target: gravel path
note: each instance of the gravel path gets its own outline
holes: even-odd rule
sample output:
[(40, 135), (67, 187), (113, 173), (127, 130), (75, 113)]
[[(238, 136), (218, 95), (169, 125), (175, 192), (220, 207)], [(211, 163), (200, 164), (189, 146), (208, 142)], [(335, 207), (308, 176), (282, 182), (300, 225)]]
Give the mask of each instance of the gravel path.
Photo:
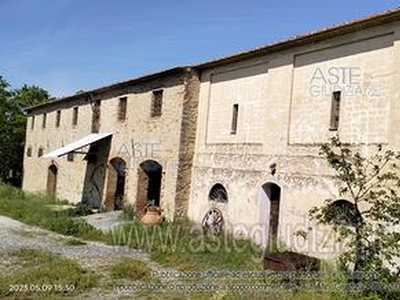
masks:
[[(142, 261), (147, 263), (150, 268), (155, 269), (161, 269), (156, 263), (150, 260), (150, 256), (142, 251), (123, 246), (111, 246), (99, 242), (85, 241), (86, 245), (72, 246), (66, 245), (65, 242), (69, 237), (39, 228), (34, 226), (30, 226), (20, 222), (4, 216), (0, 216), (0, 277), (21, 271), (21, 267), (8, 256), (3, 254), (9, 251), (27, 248), (44, 250), (70, 258), (78, 262), (83, 267), (94, 271), (102, 276), (104, 281), (107, 281), (109, 276), (109, 267), (118, 262), (121, 257), (128, 257)], [(110, 216), (98, 216), (95, 218), (91, 216), (95, 221), (90, 223), (103, 230), (110, 228), (118, 221), (116, 214), (110, 214)], [(85, 294), (85, 299), (117, 299), (119, 295), (116, 294), (112, 291), (96, 288)]]
[(117, 226), (123, 223), (124, 222), (120, 220), (120, 217), (122, 213), (122, 211), (110, 211), (112, 212), (100, 213), (94, 214), (83, 217), (89, 224), (105, 232), (109, 231), (116, 226)]
[(52, 253), (64, 255), (70, 257), (92, 256), (101, 257), (107, 257), (118, 256), (116, 257), (127, 256), (140, 260), (149, 261), (149, 255), (142, 252), (142, 251), (123, 246), (112, 246), (97, 242), (85, 241), (87, 245), (71, 246), (64, 245), (65, 241), (68, 237), (25, 224), (7, 217), (0, 216), (0, 251), (6, 251), (24, 248), (31, 248), (45, 250)]

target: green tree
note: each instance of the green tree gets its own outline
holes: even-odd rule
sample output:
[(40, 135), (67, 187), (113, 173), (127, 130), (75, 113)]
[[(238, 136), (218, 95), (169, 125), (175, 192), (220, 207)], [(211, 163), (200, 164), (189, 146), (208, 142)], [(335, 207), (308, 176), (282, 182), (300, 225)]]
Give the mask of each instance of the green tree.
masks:
[[(345, 250), (340, 256), (339, 260), (341, 268), (354, 278), (363, 281), (372, 278), (366, 274), (379, 274), (380, 280), (389, 281), (396, 279), (393, 269), (395, 265), (395, 259), (400, 255), (400, 233), (395, 229), (400, 223), (400, 191), (399, 166), (400, 154), (392, 150), (384, 150), (382, 146), (378, 146), (375, 152), (365, 158), (356, 147), (351, 147), (342, 143), (338, 137), (333, 137), (330, 143), (322, 145), (320, 154), (325, 157), (329, 165), (336, 172), (336, 178), (342, 183), (338, 194), (352, 204), (347, 206), (335, 205), (335, 199), (329, 199), (320, 207), (313, 207), (310, 211), (310, 215), (320, 223), (331, 226), (338, 235), (339, 240), (346, 244)], [(375, 289), (369, 289), (367, 285), (364, 292), (370, 292)], [(380, 290), (380, 295), (385, 292)]]
[(50, 97), (48, 92), (36, 86), (31, 86), (25, 85), (19, 89), (12, 90), (6, 80), (0, 75), (0, 161), (0, 180), (17, 186), (21, 184), (22, 174), (22, 166), (24, 151), (24, 146), (26, 127), (26, 115), (24, 112), (24, 108), (46, 102), (50, 101)]

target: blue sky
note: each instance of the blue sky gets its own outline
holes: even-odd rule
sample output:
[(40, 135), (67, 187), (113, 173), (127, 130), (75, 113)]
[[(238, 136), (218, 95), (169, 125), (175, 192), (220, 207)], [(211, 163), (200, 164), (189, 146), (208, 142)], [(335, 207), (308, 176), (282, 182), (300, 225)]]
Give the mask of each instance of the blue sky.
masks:
[(77, 91), (90, 89), (180, 65), (189, 65), (228, 55), (338, 23), (400, 6), (400, 2), (385, 0), (350, 1), (338, 0), (304, 0), (300, 1), (272, 0), (212, 0), (150, 0), (144, 1), (108, 0), (0, 0), (0, 73), (15, 89), (25, 83), (37, 85), (50, 91), (52, 95), (59, 97), (73, 94)]

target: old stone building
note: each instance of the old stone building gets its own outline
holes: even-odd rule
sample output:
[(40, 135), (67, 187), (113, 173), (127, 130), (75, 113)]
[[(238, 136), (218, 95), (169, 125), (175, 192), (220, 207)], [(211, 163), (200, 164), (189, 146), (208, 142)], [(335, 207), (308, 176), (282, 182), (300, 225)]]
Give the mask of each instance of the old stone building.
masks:
[(191, 165), (194, 148), (195, 125), (187, 123), (188, 118), (182, 118), (183, 115), (196, 119), (198, 79), (193, 70), (181, 67), (101, 88), (28, 109), (29, 116), (27, 128), (23, 189), (29, 191), (45, 191), (75, 203), (81, 202), (89, 204), (93, 208), (108, 210), (120, 209), (123, 205), (132, 204), (140, 212), (149, 200), (163, 208), (167, 217), (173, 218), (174, 212), (179, 210), (179, 206), (186, 207), (189, 194)]
[(169, 217), (187, 215), (190, 219), (207, 224), (223, 224), (224, 228), (248, 236), (264, 246), (270, 241), (282, 243), (285, 247), (320, 257), (328, 257), (339, 251), (329, 232), (310, 223), (307, 210), (329, 198), (338, 199), (338, 184), (319, 153), (319, 146), (338, 133), (344, 142), (359, 146), (365, 154), (378, 144), (399, 148), (400, 98), (396, 83), (400, 77), (400, 9), (387, 12), (273, 44), (250, 51), (186, 68), (178, 68), (95, 90), (29, 109), (24, 177), (24, 189), (32, 191), (48, 190), (60, 197), (76, 202), (82, 201), (107, 209), (120, 208), (122, 199), (140, 209), (148, 199), (159, 203)]
[[(321, 205), (326, 198), (338, 199), (338, 186), (326, 164), (319, 154), (320, 144), (328, 141), (331, 136), (339, 133), (343, 142), (360, 145), (365, 153), (378, 144), (398, 147), (400, 139), (397, 129), (400, 125), (399, 94), (396, 84), (400, 79), (400, 12), (396, 10), (292, 39), (241, 54), (198, 65), (201, 76), (196, 147), (193, 171), (193, 185), (188, 216), (200, 222), (209, 208), (216, 207), (222, 214), (225, 223), (234, 231), (251, 237), (264, 245), (273, 238), (288, 248), (322, 257), (327, 257), (340, 250), (328, 231), (311, 224), (308, 217), (308, 210), (315, 205)], [(219, 212), (210, 211), (210, 219), (220, 219)]]

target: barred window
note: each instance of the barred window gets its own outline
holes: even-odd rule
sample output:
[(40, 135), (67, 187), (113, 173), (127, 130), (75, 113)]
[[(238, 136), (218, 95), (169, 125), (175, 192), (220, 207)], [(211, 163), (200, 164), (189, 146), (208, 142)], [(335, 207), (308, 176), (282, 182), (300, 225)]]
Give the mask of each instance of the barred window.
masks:
[(225, 203), (228, 202), (228, 195), (226, 190), (222, 184), (216, 183), (211, 189), (209, 193), (209, 200), (219, 202)]

